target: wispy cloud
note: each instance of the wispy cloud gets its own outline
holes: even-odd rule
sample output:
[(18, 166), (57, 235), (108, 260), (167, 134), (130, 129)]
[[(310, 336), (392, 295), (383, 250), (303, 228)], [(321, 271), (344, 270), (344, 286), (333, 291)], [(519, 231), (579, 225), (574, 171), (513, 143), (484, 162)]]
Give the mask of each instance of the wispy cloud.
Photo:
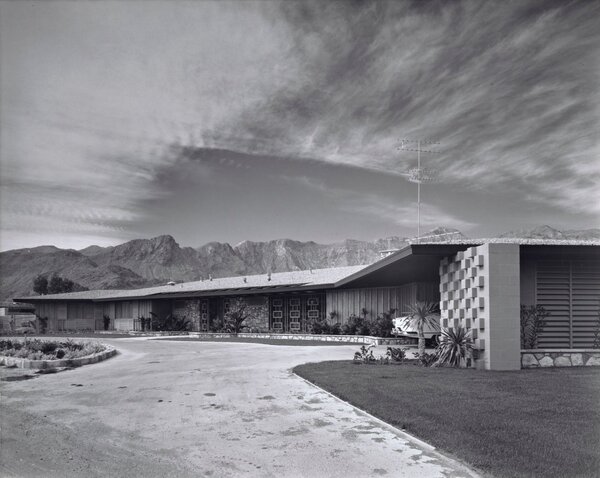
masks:
[[(313, 166), (319, 163), (348, 166), (395, 175), (415, 165), (414, 154), (395, 151), (400, 137), (440, 139), (440, 154), (425, 156), (426, 165), (439, 171), (442, 182), (466, 193), (490, 193), (540, 206), (565, 219), (577, 213), (589, 223), (600, 216), (600, 166), (597, 133), (600, 120), (598, 55), (600, 42), (596, 19), (600, 13), (599, 2), (552, 2), (533, 0), (525, 2), (148, 2), (4, 2), (0, 4), (2, 97), (0, 144), (2, 229), (16, 234), (52, 219), (68, 234), (88, 233), (118, 241), (136, 234), (151, 213), (146, 204), (180, 192), (167, 189), (160, 175), (175, 174), (186, 148), (197, 150), (223, 149)], [(352, 189), (336, 185), (332, 188), (365, 214), (401, 217), (413, 209), (412, 198), (388, 207), (389, 196), (371, 197), (363, 193), (354, 200)], [(424, 222), (448, 217), (469, 228), (472, 222), (440, 204), (425, 212)], [(290, 176), (303, 174), (291, 165)]]

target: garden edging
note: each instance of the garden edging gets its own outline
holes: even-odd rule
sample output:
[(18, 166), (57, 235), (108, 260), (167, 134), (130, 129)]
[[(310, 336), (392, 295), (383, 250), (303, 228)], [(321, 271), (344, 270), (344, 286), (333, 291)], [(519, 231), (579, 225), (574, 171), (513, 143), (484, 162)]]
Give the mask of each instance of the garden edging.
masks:
[(387, 337), (386, 338), (361, 335), (332, 335), (318, 334), (296, 333), (263, 333), (257, 332), (225, 333), (193, 332), (189, 332), (189, 336), (195, 338), (219, 339), (226, 338), (245, 338), (260, 339), (283, 340), (323, 341), (334, 342), (339, 342), (372, 345), (405, 345), (411, 339)]
[(104, 351), (83, 357), (68, 359), (46, 360), (31, 360), (23, 358), (16, 358), (16, 357), (0, 355), (0, 365), (10, 366), (14, 366), (25, 369), (46, 369), (68, 367), (76, 367), (96, 363), (107, 359), (117, 354), (117, 349), (112, 346), (104, 344), (106, 348)]

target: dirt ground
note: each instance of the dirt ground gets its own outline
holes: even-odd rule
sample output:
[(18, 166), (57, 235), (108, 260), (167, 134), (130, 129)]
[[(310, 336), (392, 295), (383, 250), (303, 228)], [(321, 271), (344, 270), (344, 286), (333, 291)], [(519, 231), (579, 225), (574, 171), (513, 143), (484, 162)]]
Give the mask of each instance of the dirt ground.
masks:
[[(105, 340), (119, 349), (119, 355), (104, 362), (53, 374), (39, 375), (32, 379), (0, 382), (0, 475), (18, 477), (119, 477), (210, 476), (311, 477), (398, 476), (431, 477), (474, 476), (468, 469), (325, 393), (292, 374), (289, 369), (300, 363), (351, 358), (357, 346), (317, 347), (292, 347), (255, 344), (227, 344), (126, 338)], [(4, 376), (19, 374), (5, 369)]]

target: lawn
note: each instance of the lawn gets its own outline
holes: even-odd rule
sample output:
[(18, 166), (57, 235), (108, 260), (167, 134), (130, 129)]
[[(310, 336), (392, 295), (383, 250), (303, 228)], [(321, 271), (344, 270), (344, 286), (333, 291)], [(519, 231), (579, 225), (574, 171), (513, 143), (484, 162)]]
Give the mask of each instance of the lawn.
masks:
[(344, 361), (303, 364), (293, 369), (297, 374), (343, 399), (453, 455), (487, 475), (499, 477), (585, 477), (600, 476), (600, 368), (535, 369), (510, 372), (497, 372), (460, 369), (427, 368), (407, 365), (359, 365)]
[(282, 346), (326, 346), (357, 345), (347, 342), (328, 341), (306, 340), (273, 339), (264, 339), (240, 337), (216, 338), (208, 338), (184, 337), (173, 337), (157, 339), (158, 340), (181, 341), (211, 342), (234, 343), (251, 343)]

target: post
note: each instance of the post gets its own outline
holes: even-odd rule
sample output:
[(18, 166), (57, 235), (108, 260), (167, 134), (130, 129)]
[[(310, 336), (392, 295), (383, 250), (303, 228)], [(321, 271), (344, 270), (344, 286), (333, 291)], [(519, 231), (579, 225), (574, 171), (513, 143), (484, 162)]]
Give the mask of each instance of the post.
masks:
[[(421, 243), (420, 242), (420, 197), (421, 181), (421, 177), (419, 177), (417, 182), (418, 188), (418, 223), (417, 244)], [(418, 172), (419, 176), (421, 175), (420, 170), (421, 172), (420, 153), (420, 140), (417, 141), (418, 164)]]

